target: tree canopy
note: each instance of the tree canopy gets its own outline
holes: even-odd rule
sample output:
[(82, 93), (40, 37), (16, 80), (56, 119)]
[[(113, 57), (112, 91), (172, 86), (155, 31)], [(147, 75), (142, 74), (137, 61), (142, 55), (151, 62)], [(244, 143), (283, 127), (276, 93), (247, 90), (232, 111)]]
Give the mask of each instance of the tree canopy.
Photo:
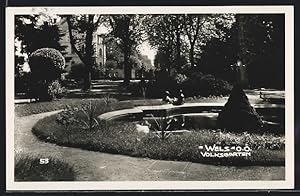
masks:
[(147, 30), (148, 39), (151, 46), (158, 49), (156, 64), (159, 64), (164, 67), (169, 71), (173, 68), (175, 68), (177, 72), (180, 71), (185, 62), (186, 56), (192, 67), (196, 65), (195, 59), (201, 50), (202, 47), (213, 38), (223, 39), (225, 33), (223, 32), (227, 29), (230, 29), (234, 21), (234, 15), (232, 14), (181, 14), (172, 14), (170, 15), (147, 15), (147, 19), (145, 23)]
[(63, 34), (60, 30), (58, 25), (55, 23), (51, 17), (44, 18), (40, 15), (21, 15), (15, 17), (15, 39), (21, 42), (21, 52), (30, 55), (34, 51), (40, 48), (46, 47), (50, 48), (54, 48), (63, 52), (64, 48), (59, 42), (60, 39)]
[(123, 14), (119, 15), (109, 15), (109, 23), (111, 30), (110, 34), (116, 39), (116, 42), (119, 47), (123, 53), (124, 61), (124, 83), (127, 84), (129, 83), (131, 76), (132, 65), (130, 63), (130, 56), (135, 52), (138, 45), (142, 42), (144, 33), (144, 29), (142, 23), (143, 17), (142, 15), (132, 14)]

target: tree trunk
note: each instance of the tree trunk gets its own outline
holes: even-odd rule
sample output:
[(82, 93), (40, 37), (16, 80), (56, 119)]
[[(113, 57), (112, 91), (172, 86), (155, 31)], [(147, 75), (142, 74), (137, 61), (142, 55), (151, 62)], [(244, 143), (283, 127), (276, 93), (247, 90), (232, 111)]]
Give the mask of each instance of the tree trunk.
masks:
[(93, 52), (93, 46), (92, 42), (93, 38), (93, 29), (91, 28), (87, 30), (86, 38), (85, 43), (85, 68), (86, 72), (84, 78), (84, 90), (87, 90), (91, 88), (91, 75), (93, 63), (93, 56), (92, 58)]
[(172, 53), (173, 49), (169, 46), (168, 50), (166, 52), (167, 60), (167, 64), (166, 66), (168, 77), (171, 77), (171, 71), (172, 65), (172, 61), (174, 61), (174, 59), (172, 57)]
[(180, 37), (180, 33), (177, 32), (176, 35), (176, 46), (177, 50), (176, 53), (177, 51), (176, 55), (176, 59), (177, 63), (176, 61), (177, 67), (177, 71), (179, 71), (181, 65), (180, 62), (180, 52), (181, 52), (180, 50), (181, 46)]
[(91, 72), (87, 70), (86, 69), (84, 76), (83, 80), (84, 78), (83, 90), (85, 90), (85, 91), (91, 88)]
[(195, 63), (194, 60), (194, 45), (191, 45), (190, 51), (189, 52), (189, 56), (192, 69), (193, 68)]
[(124, 51), (124, 84), (127, 85), (130, 83), (131, 75), (131, 66), (129, 62), (129, 53), (128, 51), (130, 50), (126, 49)]

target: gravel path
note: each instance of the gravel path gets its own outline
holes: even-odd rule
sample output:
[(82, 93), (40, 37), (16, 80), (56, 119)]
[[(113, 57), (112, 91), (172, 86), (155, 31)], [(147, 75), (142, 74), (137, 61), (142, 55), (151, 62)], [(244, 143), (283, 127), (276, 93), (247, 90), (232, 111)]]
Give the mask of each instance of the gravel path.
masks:
[(165, 161), (140, 158), (89, 151), (77, 148), (63, 147), (41, 141), (32, 134), (31, 129), (37, 121), (45, 117), (56, 113), (55, 111), (45, 113), (15, 118), (15, 153), (23, 153), (37, 156), (42, 158), (53, 157), (61, 158), (71, 165), (73, 165), (77, 175), (76, 180), (81, 181), (147, 181), (166, 180), (170, 181), (183, 180), (187, 181), (192, 180), (200, 181), (213, 180), (284, 180), (284, 167), (260, 167), (262, 166), (240, 167), (216, 166), (189, 162), (169, 161)]

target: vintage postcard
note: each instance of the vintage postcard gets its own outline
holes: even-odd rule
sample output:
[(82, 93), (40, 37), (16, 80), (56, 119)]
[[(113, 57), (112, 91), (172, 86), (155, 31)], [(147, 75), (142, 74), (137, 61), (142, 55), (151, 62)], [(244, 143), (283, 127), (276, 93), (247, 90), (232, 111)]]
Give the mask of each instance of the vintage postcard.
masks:
[(7, 143), (6, 176), (8, 191), (40, 190), (194, 190), (231, 189), (294, 189), (294, 19), (293, 6), (108, 6), (104, 7), (6, 7), (6, 139)]

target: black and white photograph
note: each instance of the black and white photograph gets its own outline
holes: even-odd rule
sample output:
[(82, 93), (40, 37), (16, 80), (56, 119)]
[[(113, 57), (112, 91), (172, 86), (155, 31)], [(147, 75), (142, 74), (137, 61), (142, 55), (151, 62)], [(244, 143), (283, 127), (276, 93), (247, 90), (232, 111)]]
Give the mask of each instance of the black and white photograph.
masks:
[(294, 139), (293, 20), (293, 6), (136, 6), (105, 7), (8, 7), (6, 15), (6, 96), (7, 190), (138, 190), (267, 189), (285, 189), (294, 187)]

